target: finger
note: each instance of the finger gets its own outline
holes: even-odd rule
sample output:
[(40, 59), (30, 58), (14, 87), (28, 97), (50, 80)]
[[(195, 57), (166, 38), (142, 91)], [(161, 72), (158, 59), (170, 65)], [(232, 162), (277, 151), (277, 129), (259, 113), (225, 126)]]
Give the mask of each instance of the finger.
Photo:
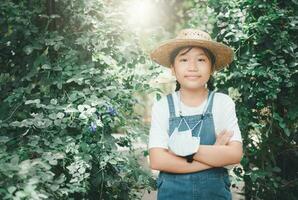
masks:
[(223, 136), (221, 137), (225, 138), (230, 137), (234, 134), (230, 131), (226, 130)]
[(224, 137), (221, 137), (216, 140), (216, 144), (221, 145), (225, 145), (225, 141)]
[(228, 131), (225, 129), (223, 129), (220, 133), (219, 135), (223, 135)]
[(224, 130), (223, 130), (218, 134), (217, 134), (216, 138), (220, 140), (224, 135), (226, 132), (225, 128)]
[(220, 145), (226, 145), (230, 138), (231, 133), (232, 132), (227, 130), (227, 129), (222, 130), (216, 137), (216, 141), (215, 144)]
[(230, 135), (231, 131), (227, 130), (226, 129), (224, 135), (227, 135), (225, 136)]
[(223, 140), (224, 140), (224, 144), (227, 144), (230, 140), (233, 135), (233, 131), (228, 131), (227, 135), (225, 136)]
[(234, 131), (230, 131), (230, 136), (232, 137), (234, 135)]
[(231, 138), (234, 134), (234, 132), (232, 131), (228, 131), (227, 136), (229, 138)]
[(228, 131), (224, 130), (218, 134), (216, 138), (217, 141), (218, 139), (219, 143), (222, 139), (223, 141), (223, 138), (225, 138), (227, 134), (227, 132)]

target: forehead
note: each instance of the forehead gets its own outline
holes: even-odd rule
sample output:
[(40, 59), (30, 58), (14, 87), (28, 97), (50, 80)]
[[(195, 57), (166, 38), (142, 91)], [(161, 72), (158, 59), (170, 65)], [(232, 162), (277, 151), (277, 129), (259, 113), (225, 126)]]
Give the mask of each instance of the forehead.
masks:
[[(205, 51), (201, 48), (199, 47), (192, 47), (192, 49), (188, 51), (188, 49), (191, 47), (186, 47), (182, 49), (178, 52), (177, 57), (179, 56), (188, 55), (206, 55)], [(188, 53), (185, 53), (186, 52)]]

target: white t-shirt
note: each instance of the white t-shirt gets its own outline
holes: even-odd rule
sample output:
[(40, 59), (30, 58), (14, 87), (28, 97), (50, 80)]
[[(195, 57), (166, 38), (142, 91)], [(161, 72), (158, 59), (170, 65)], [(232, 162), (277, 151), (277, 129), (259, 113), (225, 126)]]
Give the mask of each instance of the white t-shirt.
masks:
[[(233, 131), (234, 133), (230, 140), (231, 141), (237, 141), (242, 142), (241, 132), (238, 125), (238, 121), (235, 110), (235, 104), (233, 100), (227, 95), (219, 92), (215, 92), (214, 95), (212, 111), (214, 121), (215, 131), (217, 135), (224, 129)], [(168, 149), (168, 143), (169, 137), (168, 133), (169, 125), (169, 113), (168, 102), (166, 96), (163, 96), (159, 101), (155, 101), (152, 107), (151, 118), (151, 124), (149, 136), (149, 149), (155, 147), (159, 147), (163, 148)], [(181, 111), (183, 116), (202, 114), (206, 103), (207, 103), (207, 97), (204, 102), (197, 107), (192, 107), (185, 105), (181, 100)], [(173, 99), (175, 108), (176, 116), (178, 116), (179, 108), (177, 92), (173, 92)]]

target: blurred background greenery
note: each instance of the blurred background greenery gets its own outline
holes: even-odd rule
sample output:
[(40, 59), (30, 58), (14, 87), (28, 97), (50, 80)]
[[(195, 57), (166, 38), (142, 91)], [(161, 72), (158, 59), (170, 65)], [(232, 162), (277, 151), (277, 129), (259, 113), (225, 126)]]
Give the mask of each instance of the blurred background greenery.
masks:
[(181, 28), (196, 27), (209, 32), (213, 38), (233, 47), (235, 52), (235, 59), (228, 69), (216, 73), (213, 78), (215, 90), (228, 94), (234, 99), (243, 140), (245, 154), (240, 165), (233, 169), (232, 186), (237, 189), (239, 182), (244, 182), (244, 189), (240, 188), (244, 199), (298, 199), (298, 164), (297, 131), (298, 127), (297, 74), (297, 16), (298, 4), (296, 0), (283, 1), (251, 0), (187, 0), (183, 1), (173, 0), (91, 0), (87, 1), (77, 0), (2, 0), (0, 8), (0, 144), (0, 199), (141, 199), (144, 190), (153, 191), (156, 185), (150, 170), (143, 167), (141, 160), (146, 160), (148, 154), (146, 146), (152, 101), (173, 90), (174, 80), (168, 71), (149, 60), (148, 54), (159, 42), (174, 37)]

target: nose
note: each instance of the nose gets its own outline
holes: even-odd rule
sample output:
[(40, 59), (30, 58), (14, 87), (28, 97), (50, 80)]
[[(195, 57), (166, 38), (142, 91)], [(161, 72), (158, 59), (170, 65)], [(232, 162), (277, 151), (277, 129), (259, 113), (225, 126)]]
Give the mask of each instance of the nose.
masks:
[(189, 62), (189, 67), (187, 68), (191, 71), (197, 71), (198, 69), (198, 62), (197, 64), (196, 60), (192, 60)]

